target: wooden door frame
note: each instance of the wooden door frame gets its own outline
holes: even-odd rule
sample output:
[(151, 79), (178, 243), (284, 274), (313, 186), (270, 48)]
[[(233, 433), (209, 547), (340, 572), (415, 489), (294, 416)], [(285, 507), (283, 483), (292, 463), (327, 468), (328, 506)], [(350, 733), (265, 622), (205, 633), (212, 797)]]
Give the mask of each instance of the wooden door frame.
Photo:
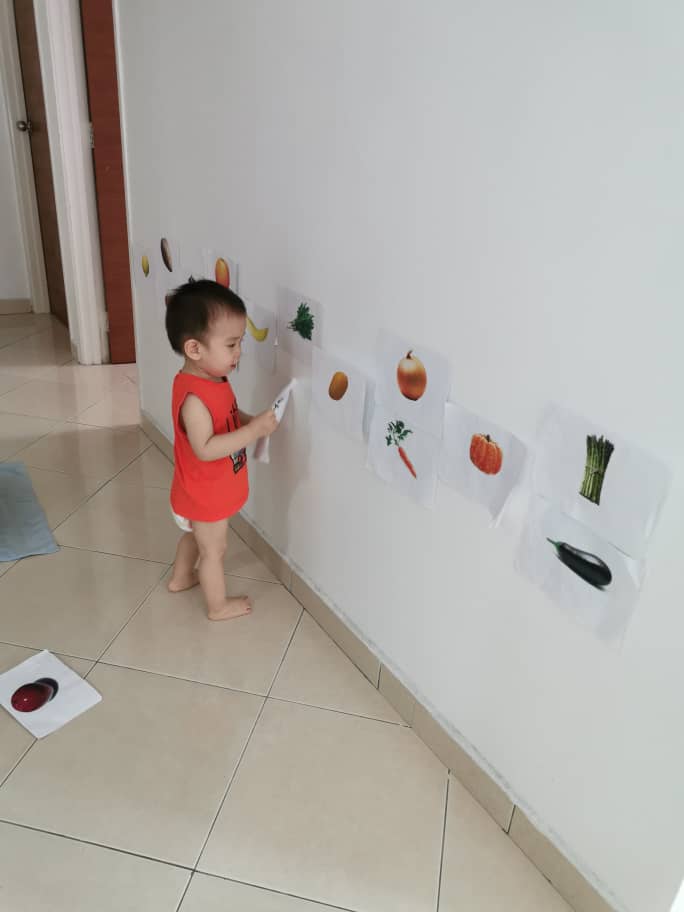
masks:
[[(84, 364), (99, 364), (109, 361), (106, 312), (101, 260), (93, 159), (91, 150), (87, 91), (78, 0), (33, 0), (42, 75), (59, 234), (71, 340), (77, 360)], [(37, 312), (49, 312), (47, 289), (31, 162), (26, 143), (20, 143), (13, 122), (11, 133), (18, 185), (22, 223), (29, 268), (31, 292), (38, 291), (34, 306)], [(13, 121), (25, 115), (12, 0), (0, 0), (0, 63), (8, 92), (8, 113)]]
[(35, 313), (50, 313), (42, 242), (30, 148), (25, 137), (17, 135), (15, 121), (25, 117), (25, 105), (16, 37), (16, 30), (12, 0), (0, 0), (0, 74), (5, 90), (13, 170), (17, 184), (20, 226), (29, 282), (29, 296)]

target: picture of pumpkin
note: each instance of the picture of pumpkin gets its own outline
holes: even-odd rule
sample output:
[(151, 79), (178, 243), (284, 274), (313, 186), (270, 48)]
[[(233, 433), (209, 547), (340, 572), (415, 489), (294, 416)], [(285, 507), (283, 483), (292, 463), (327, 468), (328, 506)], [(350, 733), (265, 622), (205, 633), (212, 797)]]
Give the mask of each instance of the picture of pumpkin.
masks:
[(412, 350), (409, 350), (406, 355), (399, 363), (397, 369), (397, 383), (400, 391), (404, 397), (415, 402), (422, 397), (427, 387), (427, 373), (422, 361), (413, 354)]
[(338, 401), (342, 399), (346, 393), (349, 385), (349, 380), (346, 374), (342, 371), (338, 371), (333, 374), (330, 382), (328, 392), (330, 398), (335, 401)]
[(485, 474), (492, 475), (498, 474), (502, 467), (503, 455), (501, 448), (496, 442), (491, 439), (489, 435), (476, 434), (472, 436), (470, 447), (470, 459), (474, 466)]

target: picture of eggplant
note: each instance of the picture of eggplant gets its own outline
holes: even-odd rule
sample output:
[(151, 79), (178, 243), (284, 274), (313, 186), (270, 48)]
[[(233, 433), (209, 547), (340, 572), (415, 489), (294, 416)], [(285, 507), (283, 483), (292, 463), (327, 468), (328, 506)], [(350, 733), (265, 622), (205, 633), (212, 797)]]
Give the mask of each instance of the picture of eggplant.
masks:
[(546, 539), (554, 546), (558, 559), (582, 579), (594, 587), (602, 589), (610, 584), (612, 580), (612, 573), (604, 561), (589, 552), (583, 551), (563, 542), (558, 542), (548, 538)]
[(173, 264), (170, 244), (166, 238), (161, 238), (160, 247), (162, 259), (165, 266), (169, 272), (173, 272)]

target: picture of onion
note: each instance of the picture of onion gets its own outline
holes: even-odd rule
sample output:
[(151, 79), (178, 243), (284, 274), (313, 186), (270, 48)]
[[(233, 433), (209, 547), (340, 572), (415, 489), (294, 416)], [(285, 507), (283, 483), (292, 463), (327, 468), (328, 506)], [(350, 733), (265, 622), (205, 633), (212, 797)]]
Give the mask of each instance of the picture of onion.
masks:
[(422, 361), (413, 354), (411, 349), (399, 363), (397, 369), (397, 383), (400, 391), (404, 397), (415, 402), (422, 397), (427, 387), (427, 373)]

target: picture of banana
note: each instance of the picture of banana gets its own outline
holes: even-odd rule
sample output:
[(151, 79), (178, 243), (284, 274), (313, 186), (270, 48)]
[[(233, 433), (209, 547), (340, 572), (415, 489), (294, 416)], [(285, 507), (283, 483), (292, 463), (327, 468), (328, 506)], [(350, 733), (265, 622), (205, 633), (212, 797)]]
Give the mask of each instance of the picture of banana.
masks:
[(266, 327), (261, 329), (257, 328), (248, 315), (247, 320), (247, 327), (250, 334), (256, 341), (261, 342), (265, 341), (268, 335), (269, 329)]
[(147, 277), (149, 276), (150, 268), (149, 259), (147, 255), (143, 254), (141, 260), (141, 265), (144, 276)]

